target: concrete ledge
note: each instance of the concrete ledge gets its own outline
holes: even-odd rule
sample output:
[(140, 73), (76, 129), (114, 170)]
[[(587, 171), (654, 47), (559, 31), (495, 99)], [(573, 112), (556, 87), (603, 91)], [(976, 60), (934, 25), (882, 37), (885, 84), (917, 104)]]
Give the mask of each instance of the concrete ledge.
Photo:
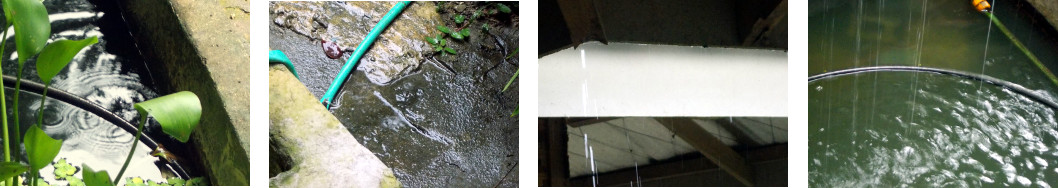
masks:
[(1058, 3), (1053, 0), (1026, 0), (1032, 4), (1035, 9), (1047, 19), (1056, 30), (1058, 30)]
[(324, 108), (299, 80), (292, 75), (284, 66), (278, 65), (270, 67), (269, 76), (269, 103), (270, 175), (276, 175), (270, 179), (270, 186), (277, 187), (400, 187), (391, 169), (386, 166), (370, 151), (358, 142), (332, 114)]
[(159, 82), (161, 93), (171, 93), (177, 91), (192, 91), (200, 97), (203, 105), (201, 123), (191, 137), (212, 185), (249, 185), (249, 126), (248, 122), (249, 96), (248, 17), (248, 2), (244, 0), (211, 1), (173, 0), (127, 0), (120, 3), (127, 21), (139, 47), (150, 67), (153, 75), (163, 77)]

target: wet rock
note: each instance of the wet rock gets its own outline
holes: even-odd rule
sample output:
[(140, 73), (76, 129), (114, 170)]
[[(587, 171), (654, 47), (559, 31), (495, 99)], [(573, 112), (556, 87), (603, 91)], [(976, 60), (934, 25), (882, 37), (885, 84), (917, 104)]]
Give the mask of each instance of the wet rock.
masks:
[(320, 105), (299, 80), (292, 75), (285, 67), (278, 65), (271, 67), (269, 74), (269, 136), (273, 152), (280, 153), (284, 160), (270, 160), (270, 163), (286, 163), (272, 166), (288, 166), (290, 170), (279, 172), (269, 180), (272, 187), (400, 187), (391, 169), (384, 165), (375, 155), (356, 140), (335, 117)]
[[(398, 18), (394, 20), (361, 59), (358, 66), (358, 70), (366, 72), (370, 80), (376, 84), (384, 85), (412, 73), (421, 65), (426, 55), (432, 52), (424, 38), (437, 34), (435, 26), (441, 24), (440, 18), (432, 2), (414, 2), (405, 9)], [(361, 42), (376, 24), (393, 6), (397, 2), (274, 2), (271, 16), (275, 18), (274, 23), (282, 27), (290, 29), (299, 34), (307, 36), (313, 40), (334, 38), (337, 45), (346, 49), (359, 46)], [(319, 22), (326, 24), (315, 24)], [(378, 61), (367, 61), (373, 59)]]

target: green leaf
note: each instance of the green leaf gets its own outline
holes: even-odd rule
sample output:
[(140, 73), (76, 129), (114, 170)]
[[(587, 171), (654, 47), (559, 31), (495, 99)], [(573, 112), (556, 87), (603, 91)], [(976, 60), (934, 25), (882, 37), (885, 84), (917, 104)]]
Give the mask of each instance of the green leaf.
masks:
[(451, 33), (451, 29), (447, 27), (442, 25), (438, 25), (437, 28), (440, 31), (447, 34), (450, 33)]
[(20, 65), (30, 58), (34, 56), (44, 48), (51, 33), (51, 27), (47, 11), (41, 1), (37, 0), (3, 0), (5, 14), (10, 23), (14, 25), (17, 52)]
[(440, 39), (440, 45), (438, 46), (444, 47), (446, 45), (446, 41), (444, 39)]
[(170, 185), (177, 186), (182, 186), (185, 184), (186, 180), (176, 177), (170, 177), (172, 178), (168, 178), (167, 181)]
[(480, 17), (481, 13), (481, 10), (479, 10), (475, 11), (472, 15), (471, 20), (475, 20)]
[(516, 107), (516, 110), (512, 113), (511, 117), (513, 117), (517, 115), (518, 115), (518, 107)]
[(17, 162), (0, 162), (0, 179), (7, 180), (24, 172), (28, 171), (29, 166), (26, 166), (28, 165)]
[(149, 115), (159, 122), (164, 132), (182, 142), (187, 142), (192, 131), (198, 125), (201, 114), (201, 104), (198, 97), (194, 93), (187, 91), (183, 91), (138, 103), (134, 105), (141, 116)]
[(500, 12), (506, 13), (510, 13), (511, 11), (511, 10), (508, 6), (503, 4), (498, 3), (496, 4), (495, 4), (497, 8)]
[(509, 59), (513, 57), (513, 56), (517, 54), (519, 49), (517, 47), (516, 50), (507, 56), (505, 59)]
[(204, 186), (207, 184), (204, 184), (204, 179), (201, 177), (197, 177), (189, 179), (186, 183), (187, 186)]
[(448, 47), (445, 47), (444, 50), (449, 53), (454, 54), (458, 53), (453, 49)]
[(484, 31), (488, 31), (489, 29), (489, 25), (487, 23), (483, 23), (485, 24), (482, 24), (482, 28)]
[(69, 186), (85, 186), (85, 184), (81, 179), (71, 176), (72, 177), (67, 177), (67, 179), (66, 179), (69, 184)]
[(452, 32), (449, 34), (453, 37), (452, 38), (459, 40), (462, 40), (463, 39), (463, 35), (459, 32)]
[(465, 17), (462, 15), (459, 15), (455, 16), (455, 22), (458, 24), (462, 24), (464, 21)]
[(115, 186), (115, 184), (111, 181), (108, 173), (104, 170), (99, 171), (95, 171), (85, 164), (82, 164), (84, 170), (82, 174), (83, 183), (88, 186)]
[(24, 142), (31, 169), (31, 170), (36, 171), (49, 164), (58, 154), (62, 146), (63, 141), (61, 140), (54, 139), (49, 136), (37, 125), (32, 125), (25, 133)]
[(439, 42), (439, 40), (437, 38), (433, 37), (426, 37), (427, 42), (433, 45), (437, 45)]
[(36, 178), (36, 182), (35, 186), (53, 186), (51, 185), (43, 179), (41, 178)]
[(96, 36), (81, 40), (61, 40), (53, 42), (44, 48), (37, 60), (37, 66), (38, 75), (46, 85), (50, 84), (52, 78), (68, 65), (71, 60), (83, 49), (89, 45), (99, 42)]
[(520, 70), (516, 71), (516, 74), (513, 75), (502, 90), (501, 91), (501, 92), (505, 92), (513, 82), (518, 76)]
[(441, 52), (443, 49), (444, 48), (440, 46), (436, 46), (438, 47), (435, 47), (435, 52)]
[(470, 35), (469, 29), (468, 31), (465, 27), (464, 29), (462, 29), (459, 33), (465, 37), (469, 37)]

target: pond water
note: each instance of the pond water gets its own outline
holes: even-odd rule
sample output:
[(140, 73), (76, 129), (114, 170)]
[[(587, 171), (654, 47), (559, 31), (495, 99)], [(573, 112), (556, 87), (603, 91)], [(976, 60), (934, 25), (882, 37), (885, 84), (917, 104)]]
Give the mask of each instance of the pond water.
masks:
[[(922, 187), (954, 186), (958, 187), (1023, 186), (1049, 187), (1058, 181), (1058, 170), (1054, 164), (1058, 157), (1058, 151), (1053, 148), (1058, 142), (1054, 110), (1003, 88), (980, 82), (939, 74), (898, 72), (873, 72), (820, 80), (809, 84), (809, 183), (814, 186), (891, 187), (905, 186)], [(1057, 89), (1021, 51), (981, 13), (975, 11), (968, 0), (888, 0), (856, 1), (811, 0), (809, 4), (809, 75), (848, 68), (890, 65), (933, 67), (982, 74), (1013, 82), (1053, 99)], [(992, 4), (996, 15), (1051, 70), (1058, 68), (1058, 43), (1052, 27), (1028, 10), (1027, 3), (1012, 1), (999, 1)]]
[[(340, 91), (331, 111), (361, 143), (372, 151), (388, 166), (394, 170), (399, 181), (408, 187), (427, 187), (441, 185), (456, 187), (517, 187), (518, 117), (509, 117), (518, 105), (518, 87), (517, 80), (507, 92), (499, 92), (518, 68), (517, 58), (504, 59), (518, 47), (517, 15), (502, 15), (476, 21), (475, 24), (490, 23), (490, 30), (485, 31), (478, 25), (470, 26), (471, 36), (468, 41), (449, 41), (448, 46), (457, 50), (458, 54), (435, 55), (424, 37), (441, 33), (434, 28), (437, 24), (457, 25), (450, 21), (455, 12), (469, 13), (479, 8), (492, 6), (485, 3), (448, 3), (438, 10), (435, 2), (413, 2), (390, 26), (363, 57)], [(390, 2), (271, 2), (270, 7), (270, 49), (283, 51), (293, 62), (307, 88), (318, 98), (322, 95), (350, 54), (346, 53), (339, 59), (328, 59), (321, 46), (321, 40), (335, 41), (344, 49), (354, 48), (394, 3)]]
[[(99, 2), (83, 0), (67, 1), (45, 1), (52, 27), (51, 41), (63, 39), (78, 40), (94, 36), (99, 37), (99, 44), (91, 45), (74, 58), (70, 64), (54, 78), (50, 87), (68, 92), (98, 105), (134, 124), (138, 123), (138, 115), (132, 107), (134, 103), (158, 97), (160, 91), (156, 86), (148, 68), (133, 40), (116, 5), (111, 2)], [(132, 144), (139, 144), (125, 177), (137, 176), (161, 182), (167, 177), (172, 177), (174, 173), (155, 165), (157, 158), (149, 156), (150, 149), (145, 145), (134, 141), (134, 135), (86, 111), (56, 100), (48, 100), (43, 107), (45, 112), (43, 130), (53, 138), (65, 140), (61, 151), (56, 159), (65, 158), (76, 166), (87, 164), (97, 170), (106, 170), (113, 176), (118, 172)], [(41, 107), (39, 94), (23, 92), (19, 100), (20, 119), (22, 132), (36, 122), (36, 113)], [(4, 75), (17, 75), (17, 62), (13, 33), (9, 32), (3, 67)], [(189, 149), (163, 134), (155, 124), (144, 133), (156, 138), (179, 156), (184, 156)], [(36, 74), (35, 60), (29, 60), (23, 69), (24, 80), (40, 82)], [(13, 109), (14, 89), (10, 89), (6, 92), (10, 113)], [(45, 167), (41, 174), (49, 174), (52, 167)], [(57, 183), (50, 177), (44, 178), (51, 183)]]

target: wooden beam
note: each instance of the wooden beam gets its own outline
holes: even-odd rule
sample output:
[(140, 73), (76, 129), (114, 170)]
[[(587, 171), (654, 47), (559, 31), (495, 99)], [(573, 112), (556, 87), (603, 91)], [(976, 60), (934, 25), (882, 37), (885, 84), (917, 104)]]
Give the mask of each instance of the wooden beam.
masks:
[(538, 121), (540, 133), (546, 136), (539, 137), (543, 144), (539, 147), (547, 147), (539, 149), (543, 152), (546, 152), (545, 160), (542, 160), (541, 163), (545, 163), (546, 167), (540, 169), (547, 174), (541, 174), (542, 179), (540, 181), (541, 186), (555, 186), (560, 187), (567, 186), (569, 175), (569, 167), (568, 144), (567, 128), (563, 118), (543, 118)]
[(741, 182), (747, 186), (753, 186), (753, 180), (752, 171), (743, 158), (717, 138), (689, 118), (654, 118), (660, 123), (696, 149), (707, 158)]
[(747, 128), (743, 125), (732, 120), (728, 118), (722, 118), (714, 120), (720, 127), (729, 132), (733, 135), (737, 143), (743, 144), (750, 147), (754, 147), (762, 145), (763, 139), (758, 138), (756, 135), (747, 133)]
[(787, 1), (783, 0), (783, 1), (779, 3), (767, 18), (758, 20), (754, 25), (753, 29), (749, 35), (745, 39), (742, 45), (745, 46), (753, 46), (757, 45), (764, 36), (767, 36), (767, 33), (778, 26), (784, 20), (787, 15)]
[(588, 125), (605, 122), (616, 119), (619, 119), (615, 117), (596, 117), (594, 118), (567, 118), (565, 122), (565, 124), (572, 128), (576, 128), (582, 126)]
[[(635, 180), (637, 175), (643, 182), (658, 181), (685, 176), (699, 175), (703, 172), (718, 170), (718, 166), (709, 159), (699, 155), (696, 157), (690, 157), (683, 159), (678, 159), (681, 157), (675, 157), (652, 164), (640, 164), (637, 169), (634, 167), (625, 168), (610, 172), (599, 174), (599, 185), (604, 186), (627, 186), (628, 182)], [(760, 148), (752, 149), (746, 153), (753, 158), (747, 158), (747, 162), (752, 164), (765, 163), (780, 160), (787, 160), (788, 154), (788, 144), (779, 144)], [(586, 176), (574, 177), (569, 182), (568, 186), (578, 187), (579, 186), (591, 186), (591, 175)], [(689, 186), (719, 186), (717, 185), (686, 185)]]

